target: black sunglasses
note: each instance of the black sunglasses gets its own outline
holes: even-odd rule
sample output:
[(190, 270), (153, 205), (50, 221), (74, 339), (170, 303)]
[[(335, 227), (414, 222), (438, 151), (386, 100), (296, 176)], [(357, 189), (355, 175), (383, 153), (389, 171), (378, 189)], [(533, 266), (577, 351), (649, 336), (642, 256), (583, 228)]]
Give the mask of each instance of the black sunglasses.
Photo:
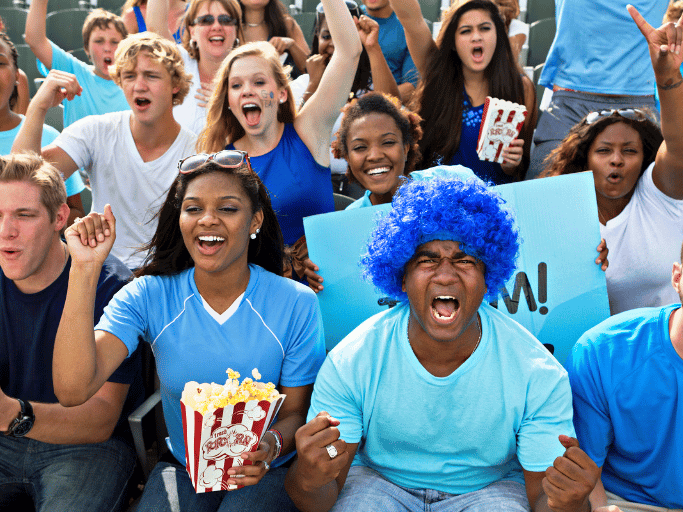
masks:
[(625, 118), (636, 121), (640, 121), (649, 120), (654, 122), (643, 110), (629, 108), (627, 109), (608, 109), (600, 111), (595, 111), (588, 114), (585, 119), (585, 123), (589, 125), (604, 117), (608, 117), (616, 113), (618, 115)]
[(178, 166), (179, 173), (184, 174), (190, 174), (209, 161), (213, 162), (224, 168), (237, 168), (245, 162), (249, 170), (253, 172), (248, 154), (246, 152), (238, 150), (224, 150), (210, 155), (202, 153), (187, 157), (179, 161)]
[[(358, 5), (355, 1), (351, 0), (345, 0), (346, 5), (352, 15), (359, 19), (362, 13)], [(317, 5), (316, 10), (317, 16), (319, 22), (320, 15), (324, 15), (324, 11), (322, 2)]]
[[(213, 14), (207, 14), (196, 17), (193, 22), (193, 25), (205, 26), (209, 26), (213, 25), (216, 19)], [(217, 18), (220, 25), (225, 26), (237, 25), (237, 19), (228, 14), (220, 14)]]

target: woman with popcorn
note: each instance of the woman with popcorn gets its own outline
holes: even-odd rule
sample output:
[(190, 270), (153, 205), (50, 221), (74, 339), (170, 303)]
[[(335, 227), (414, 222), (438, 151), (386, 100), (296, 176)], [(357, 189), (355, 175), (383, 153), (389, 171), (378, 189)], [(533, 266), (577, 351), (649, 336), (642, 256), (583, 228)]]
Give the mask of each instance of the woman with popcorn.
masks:
[[(174, 461), (160, 461), (150, 475), (140, 505), (140, 510), (190, 510), (211, 511), (260, 510), (288, 510), (291, 505), (283, 487), (285, 464), (293, 455), (295, 431), (304, 424), (313, 383), (325, 354), (320, 314), (314, 293), (299, 283), (282, 277), (282, 236), (265, 187), (252, 170), (246, 153), (235, 150), (188, 157), (179, 163), (180, 172), (158, 214), (158, 228), (148, 247), (149, 256), (135, 278), (113, 298), (96, 329), (87, 317), (94, 293), (90, 281), (95, 278), (115, 239), (115, 219), (108, 206), (103, 215), (94, 213), (76, 223), (65, 233), (72, 257), (69, 291), (56, 342), (54, 376), (56, 393), (64, 405), (77, 405), (91, 397), (124, 358), (135, 349), (140, 337), (151, 344), (155, 355), (170, 446)], [(240, 455), (247, 465), (230, 467), (226, 485), (241, 485), (240, 490), (196, 493), (185, 466), (186, 462), (180, 398), (187, 382), (225, 383), (228, 366), (247, 377), (256, 366), (263, 380), (273, 382), (286, 398), (271, 429), (263, 436), (257, 450)]]

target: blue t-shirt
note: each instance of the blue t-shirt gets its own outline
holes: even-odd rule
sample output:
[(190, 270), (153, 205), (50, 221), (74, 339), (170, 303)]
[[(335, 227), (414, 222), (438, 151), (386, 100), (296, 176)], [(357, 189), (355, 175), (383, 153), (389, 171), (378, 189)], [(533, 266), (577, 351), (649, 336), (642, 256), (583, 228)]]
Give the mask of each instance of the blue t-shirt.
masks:
[(467, 94), (465, 94), (462, 118), (461, 136), (459, 146), (449, 163), (450, 165), (454, 165), (458, 164), (468, 168), (472, 169), (477, 176), (487, 183), (491, 182), (496, 185), (514, 182), (514, 176), (504, 173), (499, 163), (480, 160), (477, 151), (477, 146), (480, 128), (483, 115), (484, 104), (476, 107), (473, 107)]
[[(304, 235), (303, 218), (308, 216), (335, 211), (330, 169), (317, 163), (297, 133), (292, 124), (285, 124), (283, 134), (278, 144), (272, 151), (260, 156), (250, 157), (252, 167), (266, 186), (282, 232), (285, 245), (292, 245)], [(234, 149), (234, 145), (230, 144), (225, 149)]]
[[(138, 32), (143, 32), (147, 31), (146, 22), (142, 13), (140, 6), (136, 5), (132, 7), (132, 9), (135, 15), (138, 28)], [(182, 44), (182, 36), (183, 28), (182, 24), (173, 35), (174, 41), (178, 44)], [(189, 2), (186, 6), (186, 11), (189, 6)]]
[(521, 326), (487, 304), (481, 304), (482, 340), (472, 356), (449, 376), (440, 378), (429, 373), (415, 356), (407, 336), (409, 303), (402, 303), (365, 321), (331, 351), (321, 369), (315, 384), (308, 420), (323, 410), (339, 420), (340, 437), (348, 443), (360, 443), (353, 464), (367, 466), (397, 485), (414, 489), (431, 489), (456, 494), (471, 493), (499, 480), (512, 480), (524, 483), (522, 468), (535, 472), (545, 471), (565, 451), (558, 439), (559, 434), (573, 435), (571, 392), (566, 372), (540, 342)]
[[(21, 115), (22, 120), (16, 128), (5, 131), (0, 131), (0, 155), (9, 155), (14, 141), (25, 119), (23, 115)], [(78, 194), (86, 188), (79, 173), (75, 171), (65, 182), (67, 197)], [(43, 125), (41, 144), (42, 148), (52, 143), (58, 136), (60, 132), (48, 125)]]
[[(62, 103), (64, 107), (64, 128), (80, 119), (89, 115), (102, 114), (130, 109), (122, 89), (112, 80), (107, 80), (95, 74), (93, 66), (84, 63), (66, 52), (51, 42), (52, 52), (52, 69), (64, 71), (74, 74), (83, 90), (80, 96), (76, 96), (73, 100), (69, 101), (65, 99)], [(37, 59), (37, 65), (40, 72), (46, 77), (48, 69)]]
[(403, 27), (394, 12), (387, 18), (378, 18), (369, 15), (365, 6), (363, 4), (362, 8), (363, 12), (379, 24), (379, 29), (378, 42), (395, 80), (398, 85), (408, 82), (417, 87), (419, 79), (419, 74), (408, 50), (407, 44)]
[[(613, 0), (555, 0), (556, 18), (557, 27), (555, 37), (548, 54), (539, 83), (548, 88), (552, 88), (553, 84), (575, 90), (593, 93), (623, 95), (652, 95), (654, 76), (647, 43), (625, 7), (626, 3)], [(667, 0), (635, 0), (630, 2), (652, 26), (659, 27), (668, 5)], [(620, 41), (615, 46), (614, 41)]]
[[(31, 401), (54, 404), (58, 402), (53, 390), (52, 363), (54, 343), (66, 298), (71, 261), (70, 259), (57, 279), (44, 289), (36, 293), (26, 294), (20, 291), (12, 280), (6, 278), (0, 269), (0, 388), (9, 396)], [(142, 373), (141, 360), (139, 352), (121, 364), (108, 380), (117, 383), (130, 384), (128, 395), (114, 435), (125, 437), (128, 430), (127, 416), (143, 401)], [(94, 314), (94, 323), (99, 320), (105, 306), (117, 291), (121, 289), (131, 276), (131, 271), (111, 255), (104, 263), (97, 285)]]
[(669, 319), (673, 311), (682, 306), (676, 304), (658, 308), (643, 308), (630, 310), (608, 318), (582, 335), (566, 362), (574, 399), (574, 422), (581, 447), (602, 469), (602, 479), (605, 489), (632, 502), (671, 508), (683, 508), (683, 394), (683, 361), (674, 348), (669, 334)]
[[(316, 295), (308, 288), (292, 280), (277, 276), (255, 265), (250, 265), (250, 279), (244, 295), (222, 314), (218, 314), (203, 300), (196, 287), (193, 268), (171, 276), (145, 276), (130, 283), (113, 298), (96, 329), (110, 332), (121, 340), (132, 354), (138, 344), (139, 336), (151, 344), (155, 356), (166, 424), (169, 434), (171, 451), (178, 461), (185, 464), (185, 453), (180, 400), (185, 384), (189, 381), (226, 383), (228, 367), (237, 371), (244, 377), (250, 376), (253, 368), (258, 368), (264, 382), (274, 382), (276, 386), (297, 387), (312, 384), (325, 356), (324, 332)], [(282, 464), (288, 457), (282, 457), (272, 466)]]

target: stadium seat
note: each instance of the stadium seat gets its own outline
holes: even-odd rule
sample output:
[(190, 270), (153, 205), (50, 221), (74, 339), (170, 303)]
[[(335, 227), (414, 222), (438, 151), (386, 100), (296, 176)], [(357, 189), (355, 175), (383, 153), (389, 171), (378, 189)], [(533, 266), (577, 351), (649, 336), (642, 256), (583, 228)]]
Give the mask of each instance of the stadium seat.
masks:
[(92, 12), (88, 9), (68, 9), (53, 12), (48, 14), (46, 18), (46, 33), (48, 38), (55, 44), (66, 51), (72, 50), (83, 47), (82, 30), (85, 18)]
[(536, 21), (548, 18), (555, 18), (555, 4), (554, 0), (527, 0), (526, 23), (530, 24)]
[(16, 47), (18, 54), (18, 63), (19, 67), (27, 76), (29, 84), (29, 92), (31, 97), (34, 95), (37, 89), (36, 85), (34, 81), (37, 78), (42, 78), (42, 76), (38, 70), (36, 64), (36, 57), (27, 44), (17, 44)]
[(527, 65), (534, 67), (545, 62), (548, 52), (553, 41), (556, 29), (556, 23), (554, 18), (541, 19), (530, 24), (528, 43), (529, 48), (527, 56)]
[(314, 26), (315, 26), (316, 16), (315, 12), (301, 12), (292, 16), (300, 27), (306, 39), (307, 43), (310, 47), (312, 43)]
[(24, 43), (23, 35), (25, 31), (26, 19), (28, 11), (24, 9), (13, 7), (2, 7), (0, 10), (0, 16), (2, 19), (5, 26), (5, 31), (13, 43), (16, 45)]

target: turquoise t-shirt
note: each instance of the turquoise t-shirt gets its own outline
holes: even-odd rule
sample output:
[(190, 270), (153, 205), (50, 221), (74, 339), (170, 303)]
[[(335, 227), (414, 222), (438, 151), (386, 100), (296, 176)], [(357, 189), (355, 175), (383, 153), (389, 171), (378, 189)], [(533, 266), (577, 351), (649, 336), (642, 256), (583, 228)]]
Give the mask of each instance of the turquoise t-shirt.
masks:
[[(13, 143), (24, 122), (24, 116), (21, 116), (22, 120), (18, 126), (12, 130), (0, 131), (0, 155), (6, 155), (10, 154)], [(65, 182), (67, 197), (78, 194), (86, 188), (79, 173), (75, 171)], [(52, 143), (60, 133), (56, 129), (48, 125), (44, 125), (42, 133), (41, 147), (44, 147)]]
[[(64, 128), (80, 119), (89, 115), (96, 115), (125, 110), (130, 110), (122, 89), (112, 80), (107, 80), (95, 74), (93, 67), (82, 62), (66, 52), (51, 42), (52, 50), (52, 69), (64, 71), (74, 74), (83, 90), (80, 96), (76, 96), (72, 101), (65, 100), (62, 102), (64, 107)], [(37, 58), (37, 65), (39, 70), (45, 77), (49, 71)]]
[(542, 344), (520, 325), (487, 304), (482, 304), (478, 311), (482, 321), (482, 340), (470, 358), (450, 375), (442, 378), (436, 377), (424, 368), (413, 352), (407, 334), (410, 309), (407, 302), (372, 317), (361, 324), (330, 352), (316, 379), (308, 416), (309, 421), (322, 410), (339, 420), (340, 437), (348, 443), (360, 443), (353, 464), (371, 468), (396, 485), (413, 489), (430, 489), (455, 494), (471, 493), (497, 481), (510, 480), (524, 484), (522, 468), (535, 472), (545, 471), (565, 450), (557, 438), (561, 434), (573, 436), (571, 393), (567, 373)]

